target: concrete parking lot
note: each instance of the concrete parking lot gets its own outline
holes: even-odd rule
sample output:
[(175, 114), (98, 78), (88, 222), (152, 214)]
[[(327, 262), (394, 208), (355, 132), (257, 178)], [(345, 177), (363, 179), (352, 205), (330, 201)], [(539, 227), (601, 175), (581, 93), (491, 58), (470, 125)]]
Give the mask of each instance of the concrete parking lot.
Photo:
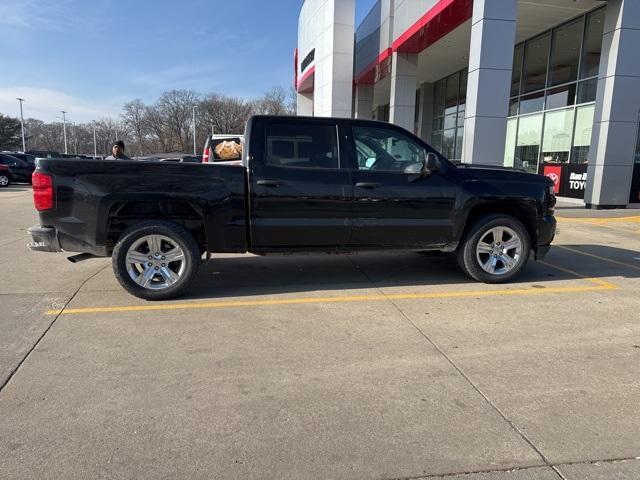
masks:
[(26, 229), (37, 222), (28, 187), (19, 185), (0, 190), (0, 433), (0, 479), (108, 478), (113, 479), (413, 479), (458, 476), (467, 480), (640, 479), (640, 211), (595, 212), (559, 207), (560, 234), (545, 263), (532, 263), (517, 283), (501, 286), (477, 284), (464, 277), (450, 258), (413, 254), (259, 257), (224, 254), (204, 267), (195, 289), (186, 299), (151, 304), (130, 296), (117, 285), (107, 258), (71, 264), (63, 254), (31, 253), (26, 248)]

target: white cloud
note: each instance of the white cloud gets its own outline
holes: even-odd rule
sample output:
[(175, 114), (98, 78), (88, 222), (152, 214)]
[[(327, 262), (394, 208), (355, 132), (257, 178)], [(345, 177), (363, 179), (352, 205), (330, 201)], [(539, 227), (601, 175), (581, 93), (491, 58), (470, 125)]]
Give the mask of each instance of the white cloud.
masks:
[(19, 117), (19, 103), (15, 98), (19, 97), (27, 99), (23, 105), (25, 118), (36, 118), (47, 122), (58, 121), (62, 110), (68, 111), (67, 117), (70, 122), (86, 122), (106, 117), (116, 117), (122, 112), (122, 107), (130, 98), (120, 97), (93, 99), (88, 99), (74, 96), (60, 91), (41, 88), (15, 86), (13, 87), (0, 87), (0, 112), (14, 117)]

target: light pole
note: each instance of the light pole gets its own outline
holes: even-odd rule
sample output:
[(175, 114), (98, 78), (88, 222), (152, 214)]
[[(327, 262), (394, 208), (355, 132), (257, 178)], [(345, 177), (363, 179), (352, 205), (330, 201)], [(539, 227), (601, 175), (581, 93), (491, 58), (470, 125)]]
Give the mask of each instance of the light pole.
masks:
[(26, 100), (22, 98), (17, 98), (17, 101), (18, 99), (20, 105), (21, 125), (22, 138), (23, 152), (24, 153), (26, 152), (26, 148), (25, 131), (24, 124), (23, 107), (22, 103)]
[(96, 128), (95, 121), (92, 122), (93, 126), (93, 132), (94, 150), (94, 157), (97, 157), (97, 149), (96, 132)]
[(66, 129), (66, 111), (61, 111), (61, 112), (63, 115), (63, 132), (64, 142), (65, 154), (68, 154), (67, 140)]
[(74, 150), (75, 155), (79, 154), (78, 153), (78, 147), (77, 128), (75, 122), (72, 122), (73, 129), (74, 145), (75, 145)]
[(192, 109), (193, 117), (193, 153), (195, 157), (197, 155), (196, 136), (196, 113), (197, 105), (194, 105)]

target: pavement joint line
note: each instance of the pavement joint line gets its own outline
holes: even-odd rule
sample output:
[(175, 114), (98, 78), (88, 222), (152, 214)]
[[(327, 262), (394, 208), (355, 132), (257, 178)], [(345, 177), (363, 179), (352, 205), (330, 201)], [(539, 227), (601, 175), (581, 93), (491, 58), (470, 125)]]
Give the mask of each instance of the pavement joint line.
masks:
[(360, 269), (362, 273), (382, 295), (388, 298), (389, 302), (412, 327), (432, 346), (471, 387), (475, 392), (481, 396), (486, 403), (492, 409), (508, 424), (510, 428), (524, 440), (544, 463), (547, 467), (551, 468), (561, 480), (566, 480), (559, 471), (554, 468), (551, 463), (545, 456), (523, 432), (508, 418), (464, 371), (447, 355), (445, 351), (398, 306), (393, 300), (391, 295), (387, 296), (369, 276), (364, 270)]
[(574, 248), (568, 247), (561, 245), (555, 245), (555, 247), (585, 256), (597, 259), (602, 261), (632, 269), (640, 271), (640, 267), (608, 258), (598, 255), (582, 251)]
[(30, 349), (26, 353), (15, 368), (11, 372), (6, 379), (0, 386), (0, 394), (26, 361), (30, 355), (44, 338), (60, 317), (64, 310), (80, 291), (85, 284), (107, 268), (107, 266), (105, 266), (84, 280), (74, 293), (70, 297), (61, 311), (55, 317), (38, 338)]

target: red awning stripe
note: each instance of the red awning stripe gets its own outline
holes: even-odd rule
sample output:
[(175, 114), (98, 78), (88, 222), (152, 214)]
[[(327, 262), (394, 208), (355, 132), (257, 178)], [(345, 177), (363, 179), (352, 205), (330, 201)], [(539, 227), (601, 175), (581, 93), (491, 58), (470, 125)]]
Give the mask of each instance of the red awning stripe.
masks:
[(393, 51), (404, 53), (419, 53), (448, 34), (471, 17), (473, 12), (473, 0), (441, 0), (435, 5), (415, 23), (394, 41), (392, 47)]
[(297, 89), (298, 93), (310, 93), (314, 91), (315, 75), (315, 66), (313, 66), (304, 73), (299, 80), (297, 85)]
[(380, 67), (391, 58), (392, 52), (392, 48), (387, 48), (372, 62), (363, 69), (361, 73), (357, 75), (354, 83), (357, 85), (370, 85), (375, 83), (386, 76), (385, 68)]

